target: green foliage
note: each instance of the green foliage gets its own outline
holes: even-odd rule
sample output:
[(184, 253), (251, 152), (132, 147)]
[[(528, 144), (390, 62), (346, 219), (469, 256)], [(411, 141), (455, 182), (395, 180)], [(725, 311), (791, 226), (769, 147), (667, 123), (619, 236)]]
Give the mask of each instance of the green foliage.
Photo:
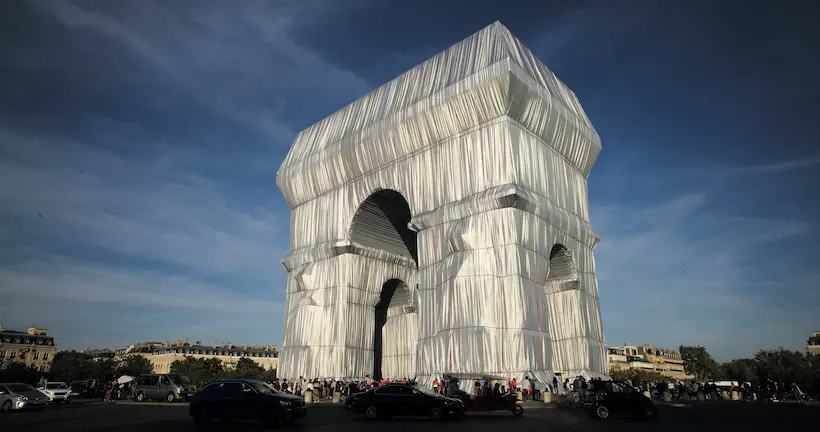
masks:
[(153, 366), (147, 358), (139, 355), (130, 355), (123, 360), (116, 371), (117, 376), (126, 375), (135, 376), (153, 373)]
[(0, 382), (13, 383), (26, 383), (35, 386), (44, 374), (37, 369), (18, 362), (11, 362), (7, 363), (4, 363), (0, 371)]
[(633, 385), (637, 385), (641, 383), (652, 382), (669, 381), (671, 378), (666, 377), (659, 372), (633, 368), (625, 369), (616, 367), (612, 367), (610, 371), (610, 377), (616, 381), (631, 381)]
[(720, 374), (720, 369), (717, 363), (703, 346), (680, 346), (679, 351), (684, 362), (684, 366), (686, 373), (694, 375), (696, 381), (705, 381), (716, 377)]
[(76, 380), (94, 378), (91, 374), (91, 365), (92, 361), (88, 355), (71, 350), (59, 352), (55, 355), (49, 375), (51, 380), (69, 383)]
[(224, 376), (225, 372), (221, 361), (215, 358), (204, 359), (187, 356), (182, 360), (177, 360), (172, 363), (170, 367), (171, 372), (187, 376), (194, 384), (199, 385), (215, 380)]
[(249, 358), (243, 356), (237, 363), (235, 369), (231, 375), (237, 378), (250, 378), (257, 379), (261, 377), (265, 372), (264, 368), (259, 365), (255, 362)]

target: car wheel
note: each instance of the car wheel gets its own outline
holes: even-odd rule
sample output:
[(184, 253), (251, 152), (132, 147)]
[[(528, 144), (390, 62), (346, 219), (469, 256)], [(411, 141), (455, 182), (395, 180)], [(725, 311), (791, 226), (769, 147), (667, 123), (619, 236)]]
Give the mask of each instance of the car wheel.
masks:
[(169, 392), (166, 398), (167, 402), (171, 403), (175, 401), (176, 399), (174, 393)]
[(71, 399), (66, 399), (64, 402), (64, 403), (69, 404), (71, 401)]
[(143, 402), (145, 401), (145, 397), (144, 393), (140, 392), (141, 393), (137, 393), (136, 398), (137, 401), (139, 402)]
[(657, 412), (657, 408), (653, 405), (651, 405), (645, 408), (644, 418), (648, 420), (653, 420), (657, 418), (658, 413)]
[(596, 413), (597, 418), (602, 419), (606, 419), (609, 417), (610, 413), (607, 407), (602, 405), (601, 405), (596, 408), (595, 415)]
[(376, 406), (371, 404), (371, 405), (367, 406), (365, 410), (365, 416), (370, 419), (375, 419), (378, 415), (378, 411)]
[(12, 407), (12, 404), (10, 400), (7, 400), (2, 406), (2, 412), (7, 412), (11, 411)]
[(523, 415), (524, 411), (523, 406), (518, 404), (516, 404), (514, 409), (513, 412), (515, 416), (519, 416)]
[(433, 420), (437, 420), (441, 418), (442, 416), (442, 412), (440, 408), (435, 406), (430, 409), (429, 416), (429, 418)]

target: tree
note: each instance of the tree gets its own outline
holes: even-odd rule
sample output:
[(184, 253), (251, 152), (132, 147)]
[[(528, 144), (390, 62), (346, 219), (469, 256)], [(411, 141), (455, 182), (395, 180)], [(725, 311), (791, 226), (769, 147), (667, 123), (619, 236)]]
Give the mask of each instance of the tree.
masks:
[(614, 381), (625, 381), (629, 380), (633, 385), (638, 385), (643, 383), (652, 382), (669, 381), (669, 378), (656, 371), (632, 368), (627, 368), (611, 367), (610, 376)]
[(755, 384), (759, 384), (758, 379), (757, 365), (754, 359), (735, 359), (728, 362), (721, 364), (718, 371), (717, 378), (732, 380), (736, 380), (742, 382), (750, 382)]
[(172, 373), (174, 373), (187, 376), (195, 385), (200, 385), (219, 378), (224, 375), (224, 369), (221, 361), (215, 358), (210, 358), (206, 359), (187, 356), (182, 360), (177, 360), (172, 363), (170, 367)]
[(87, 378), (92, 378), (104, 382), (109, 382), (117, 377), (118, 367), (117, 363), (112, 359), (106, 359), (102, 360), (89, 360), (88, 369), (89, 374)]
[(684, 367), (686, 372), (694, 376), (696, 381), (705, 381), (717, 376), (719, 371), (717, 363), (703, 346), (680, 346), (679, 351), (684, 362)]
[(43, 373), (35, 368), (19, 362), (10, 362), (5, 364), (4, 364), (2, 369), (0, 369), (0, 382), (19, 382), (37, 386), (38, 381), (45, 375)]
[(69, 383), (73, 381), (91, 378), (90, 369), (90, 359), (88, 355), (71, 350), (59, 352), (54, 356), (50, 372), (51, 380), (65, 382)]
[(153, 367), (150, 361), (146, 358), (139, 355), (130, 355), (124, 359), (116, 371), (116, 375), (120, 376), (123, 375), (135, 376), (153, 373)]
[(238, 378), (248, 378), (257, 379), (261, 378), (265, 371), (265, 369), (251, 359), (247, 357), (242, 357), (237, 363), (235, 368), (234, 375)]

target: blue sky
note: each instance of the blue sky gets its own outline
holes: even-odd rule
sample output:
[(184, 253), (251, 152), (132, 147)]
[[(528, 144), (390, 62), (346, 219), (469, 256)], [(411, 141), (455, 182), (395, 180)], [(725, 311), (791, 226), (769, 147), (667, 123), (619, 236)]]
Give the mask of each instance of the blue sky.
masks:
[(601, 137), (604, 149), (589, 179), (592, 226), (603, 238), (596, 253), (605, 334), (608, 344), (647, 343), (670, 347), (704, 343), (718, 359), (751, 355), (756, 349), (782, 346), (799, 350), (812, 330), (820, 329), (820, 250), (817, 246), (820, 205), (812, 193), (820, 187), (820, 100), (817, 7), (808, 1), (758, 5), (754, 2), (662, 2), (640, 1), (580, 2), (372, 1), (140, 1), (38, 1), (0, 2), (0, 276), (0, 322), (7, 327), (47, 326), (62, 348), (120, 346), (138, 340), (194, 340), (257, 344), (280, 343), (286, 274), (279, 263), (288, 250), (288, 208), (275, 186), (275, 175), (295, 133), (495, 20), (500, 20), (575, 91)]

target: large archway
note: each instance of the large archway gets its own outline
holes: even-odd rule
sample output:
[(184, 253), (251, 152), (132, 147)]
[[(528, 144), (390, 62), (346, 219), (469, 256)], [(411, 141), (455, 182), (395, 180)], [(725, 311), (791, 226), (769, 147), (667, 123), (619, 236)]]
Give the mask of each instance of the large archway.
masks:
[[(417, 233), (407, 228), (412, 216), (408, 203), (400, 193), (394, 190), (384, 189), (373, 193), (362, 203), (353, 219), (350, 232), (350, 240), (359, 245), (386, 252), (402, 257), (411, 262), (415, 269), (418, 265)], [(396, 371), (396, 364), (386, 364), (387, 359), (398, 361), (399, 356), (408, 355), (403, 352), (401, 343), (407, 344), (407, 337), (401, 338), (401, 342), (394, 335), (401, 334), (412, 337), (407, 331), (415, 331), (415, 317), (411, 317), (413, 310), (413, 289), (400, 279), (390, 279), (383, 284), (380, 290), (379, 299), (374, 308), (373, 349), (373, 366), (372, 377), (376, 379), (383, 378), (387, 370)]]
[(394, 190), (385, 189), (376, 192), (371, 195), (362, 203), (354, 217), (351, 227), (350, 237), (353, 242), (379, 250), (385, 251), (411, 259), (417, 264), (417, 233), (407, 228), (411, 218), (411, 212), (408, 203), (400, 193)]

